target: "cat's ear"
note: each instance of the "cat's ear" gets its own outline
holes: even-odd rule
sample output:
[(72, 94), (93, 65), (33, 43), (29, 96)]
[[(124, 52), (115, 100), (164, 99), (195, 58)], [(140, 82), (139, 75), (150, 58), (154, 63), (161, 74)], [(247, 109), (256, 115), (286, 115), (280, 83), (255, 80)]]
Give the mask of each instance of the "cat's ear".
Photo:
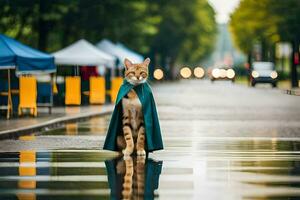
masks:
[(148, 65), (149, 65), (151, 60), (149, 59), (151, 58), (146, 58), (143, 63), (144, 65), (148, 67)]
[(126, 70), (127, 69), (128, 69), (132, 66), (132, 62), (126, 58), (125, 58), (124, 62)]

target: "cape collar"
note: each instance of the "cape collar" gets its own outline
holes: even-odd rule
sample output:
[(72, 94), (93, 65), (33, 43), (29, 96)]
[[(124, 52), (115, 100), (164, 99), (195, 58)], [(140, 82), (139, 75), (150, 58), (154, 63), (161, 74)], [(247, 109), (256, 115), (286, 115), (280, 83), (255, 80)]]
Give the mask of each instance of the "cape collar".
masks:
[[(138, 96), (141, 102), (143, 103), (145, 99), (145, 94), (146, 90), (145, 88), (149, 87), (149, 83), (148, 85), (147, 81), (143, 83), (137, 85), (133, 85), (129, 83), (126, 79), (123, 80), (123, 84), (122, 86), (125, 90), (126, 91), (123, 95), (128, 92), (132, 89), (134, 89)], [(122, 100), (120, 99), (124, 96), (122, 96), (119, 100)], [(119, 102), (118, 100), (117, 102)]]
[(123, 85), (129, 87), (134, 88), (146, 85), (147, 83), (147, 81), (146, 81), (143, 83), (137, 85), (133, 85), (130, 83), (125, 79), (123, 81)]

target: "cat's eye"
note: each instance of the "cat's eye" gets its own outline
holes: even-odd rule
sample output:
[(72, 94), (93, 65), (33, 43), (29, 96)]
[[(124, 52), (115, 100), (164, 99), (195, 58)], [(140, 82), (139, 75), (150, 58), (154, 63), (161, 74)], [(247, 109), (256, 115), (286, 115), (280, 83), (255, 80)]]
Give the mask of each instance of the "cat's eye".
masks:
[(144, 79), (145, 78), (147, 77), (147, 74), (144, 72), (142, 72), (141, 75)]
[(126, 75), (129, 76), (135, 76), (135, 73), (134, 72), (130, 72)]

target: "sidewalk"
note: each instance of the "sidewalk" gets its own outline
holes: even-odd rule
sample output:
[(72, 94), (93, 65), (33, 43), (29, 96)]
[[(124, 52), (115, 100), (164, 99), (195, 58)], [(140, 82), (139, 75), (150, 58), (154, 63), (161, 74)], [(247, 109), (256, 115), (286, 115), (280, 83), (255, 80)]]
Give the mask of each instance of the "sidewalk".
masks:
[(60, 125), (62, 123), (73, 121), (78, 121), (78, 120), (95, 116), (103, 115), (111, 113), (113, 109), (113, 105), (105, 105), (101, 106), (93, 105), (94, 106), (70, 107), (56, 107), (52, 108), (52, 115), (48, 114), (48, 109), (44, 108), (39, 108), (37, 117), (26, 116), (22, 117), (15, 117), (9, 120), (7, 120), (3, 117), (0, 118), (0, 139), (14, 138), (21, 135), (27, 134), (30, 132), (34, 132), (43, 130)]

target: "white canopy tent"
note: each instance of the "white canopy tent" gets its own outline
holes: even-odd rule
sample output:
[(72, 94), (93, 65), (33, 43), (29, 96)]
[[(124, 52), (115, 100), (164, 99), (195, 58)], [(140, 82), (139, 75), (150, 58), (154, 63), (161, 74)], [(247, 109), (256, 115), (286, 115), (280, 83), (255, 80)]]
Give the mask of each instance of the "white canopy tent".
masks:
[(132, 62), (140, 63), (144, 61), (144, 57), (141, 55), (133, 51), (127, 47), (123, 44), (121, 43), (117, 43), (116, 46), (124, 52), (125, 55), (125, 52), (127, 56), (132, 59)]
[(92, 44), (84, 39), (82, 39), (52, 54), (55, 58), (55, 64), (60, 65), (65, 65), (86, 66), (103, 66), (103, 65), (107, 67), (112, 68), (114, 67), (116, 58), (113, 56), (100, 50), (97, 48)]
[(123, 67), (123, 62), (126, 57), (134, 63), (139, 63), (143, 62), (144, 58), (140, 55), (134, 52), (129, 50), (123, 46), (119, 44), (115, 44), (109, 40), (105, 39), (104, 39), (97, 43), (96, 46), (97, 48), (105, 52), (118, 58), (120, 62), (118, 67)]

